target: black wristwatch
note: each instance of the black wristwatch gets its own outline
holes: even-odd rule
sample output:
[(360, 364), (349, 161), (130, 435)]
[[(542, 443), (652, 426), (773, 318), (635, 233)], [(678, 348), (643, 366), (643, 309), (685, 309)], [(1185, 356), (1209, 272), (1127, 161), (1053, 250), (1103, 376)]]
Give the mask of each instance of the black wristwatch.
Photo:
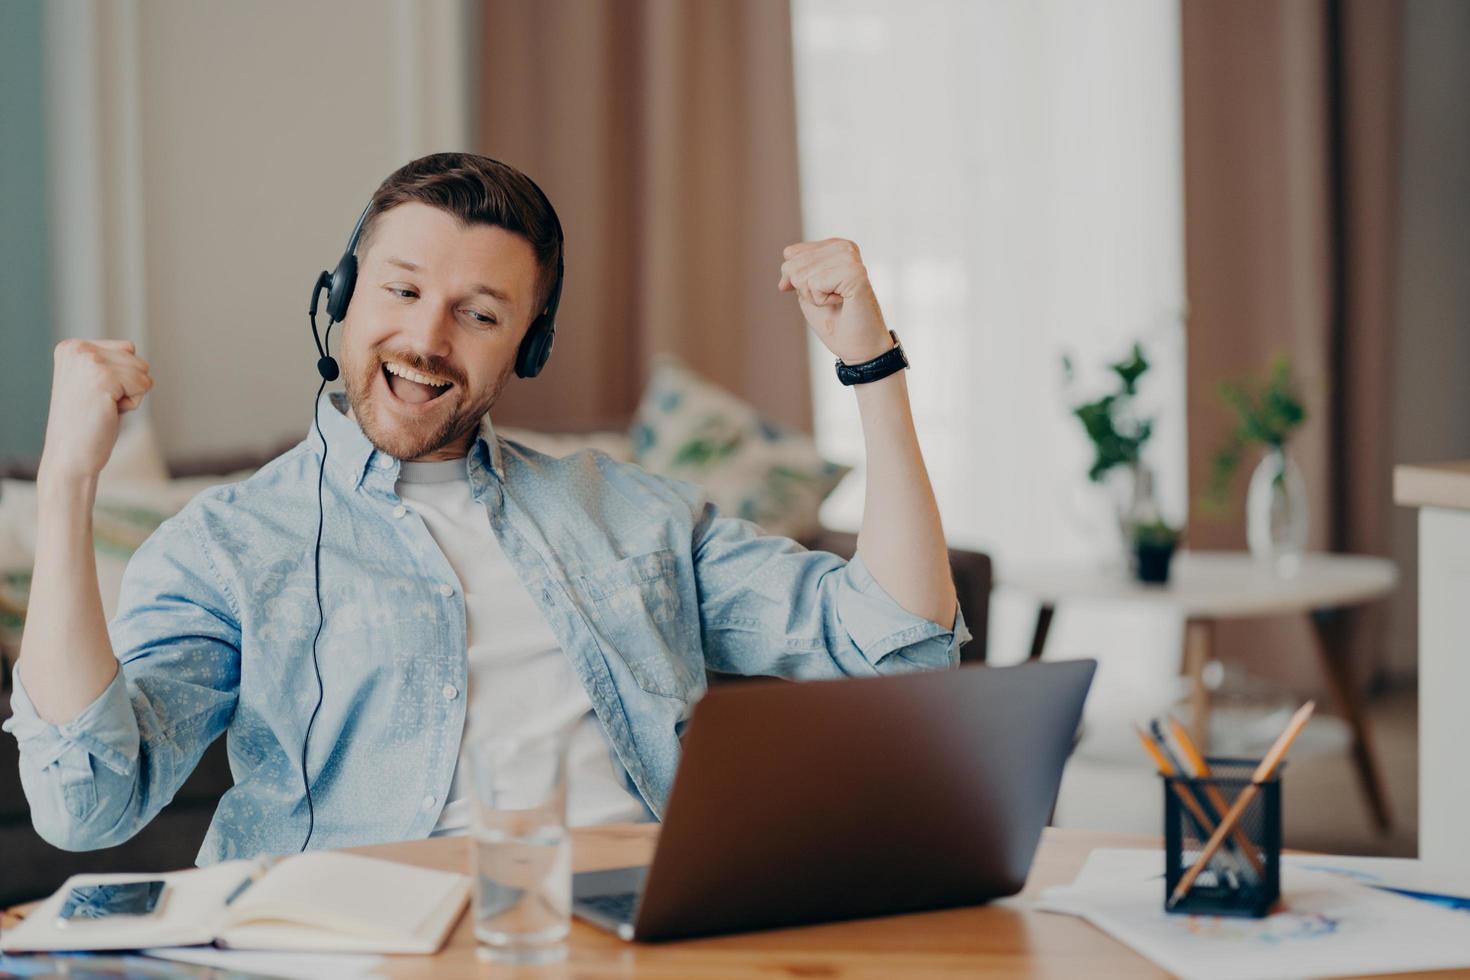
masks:
[(835, 362), (837, 378), (844, 385), (850, 385), (869, 383), (881, 379), (910, 366), (895, 332), (888, 330), (894, 344), (891, 349), (872, 359), (858, 364), (848, 365), (839, 358)]

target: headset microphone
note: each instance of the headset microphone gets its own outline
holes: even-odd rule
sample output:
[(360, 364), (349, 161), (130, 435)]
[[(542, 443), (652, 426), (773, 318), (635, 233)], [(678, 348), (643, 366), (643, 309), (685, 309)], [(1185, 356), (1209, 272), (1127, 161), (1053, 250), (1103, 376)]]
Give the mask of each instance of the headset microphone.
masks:
[[(316, 366), (322, 380), (314, 401), (313, 412), (315, 431), (322, 444), (317, 490), (318, 506), (318, 524), (314, 549), (314, 583), (318, 622), (312, 645), (312, 658), (317, 688), (317, 698), (303, 737), (300, 768), (308, 811), (308, 829), (300, 851), (306, 851), (314, 831), (314, 804), (307, 769), (307, 753), (311, 731), (325, 698), (317, 647), (325, 623), (320, 586), (320, 557), (324, 522), (323, 489), (327, 443), (320, 424), (319, 407), (326, 384), (340, 376), (339, 364), (329, 353), (331, 326), (343, 321), (351, 301), (358, 272), (357, 249), (364, 223), (372, 208), (371, 200), (357, 219), (344, 252), (333, 271), (321, 273), (313, 286), (308, 316), (319, 357)], [(548, 360), (553, 346), (556, 314), (561, 295), (564, 275), (564, 238), (559, 220), (548, 198), (534, 182), (530, 182), (545, 205), (555, 227), (558, 252), (556, 276), (543, 310), (532, 322), (517, 351), (515, 371), (520, 378), (536, 377)], [(319, 332), (316, 319), (320, 297), (325, 292), (327, 296), (325, 312), (328, 319), (325, 334)]]
[[(319, 354), (317, 369), (323, 380), (327, 382), (336, 380), (340, 373), (336, 360), (329, 355), (317, 330), (316, 317), (319, 295), (325, 289), (330, 290), (331, 274), (323, 271), (314, 288), (308, 314), (311, 324), (314, 338)], [(332, 324), (329, 321), (328, 334)]]

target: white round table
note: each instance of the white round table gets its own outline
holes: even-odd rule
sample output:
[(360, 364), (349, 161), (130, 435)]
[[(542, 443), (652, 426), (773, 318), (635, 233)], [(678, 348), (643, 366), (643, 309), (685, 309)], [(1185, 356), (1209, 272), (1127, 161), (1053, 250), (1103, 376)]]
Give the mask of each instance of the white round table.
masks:
[(1388, 596), (1398, 584), (1398, 570), (1392, 561), (1375, 557), (1333, 554), (1307, 554), (1296, 573), (1288, 578), (1244, 552), (1182, 552), (1175, 556), (1168, 585), (1140, 584), (1127, 571), (996, 563), (995, 588), (1027, 595), (1040, 603), (1030, 654), (1031, 659), (1040, 658), (1057, 604), (1067, 601), (1087, 600), (1156, 608), (1182, 617), (1186, 624), (1182, 669), (1191, 681), (1191, 730), (1202, 747), (1208, 742), (1209, 690), (1204, 681), (1204, 669), (1213, 658), (1213, 626), (1216, 620), (1307, 613), (1313, 625), (1314, 647), (1337, 706), (1352, 729), (1354, 758), (1360, 782), (1378, 828), (1386, 831), (1392, 820), (1372, 744), (1369, 722), (1350, 670), (1341, 636), (1341, 610)]

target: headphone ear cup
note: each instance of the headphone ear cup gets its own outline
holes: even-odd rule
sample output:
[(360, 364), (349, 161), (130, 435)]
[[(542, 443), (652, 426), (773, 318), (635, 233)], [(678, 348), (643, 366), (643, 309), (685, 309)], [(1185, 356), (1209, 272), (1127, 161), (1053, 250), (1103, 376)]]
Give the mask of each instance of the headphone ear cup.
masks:
[(331, 276), (326, 307), (326, 313), (333, 322), (342, 322), (347, 312), (354, 289), (357, 272), (357, 259), (355, 255), (348, 253), (343, 255)]
[(517, 376), (523, 378), (532, 378), (538, 375), (549, 358), (553, 346), (555, 325), (551, 318), (544, 315), (534, 323), (519, 347), (515, 369)]

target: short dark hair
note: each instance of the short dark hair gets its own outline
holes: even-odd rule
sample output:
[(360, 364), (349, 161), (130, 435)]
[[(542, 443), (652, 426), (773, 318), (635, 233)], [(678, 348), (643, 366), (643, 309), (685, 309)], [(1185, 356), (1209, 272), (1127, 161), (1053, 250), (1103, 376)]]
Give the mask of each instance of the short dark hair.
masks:
[(390, 209), (413, 200), (447, 212), (466, 224), (489, 224), (523, 236), (531, 244), (539, 267), (538, 298), (532, 320), (545, 308), (562, 262), (563, 244), (560, 222), (548, 199), (530, 178), (505, 163), (475, 153), (435, 153), (412, 161), (390, 174), (374, 192), (364, 219), (357, 251), (359, 257), (366, 253), (379, 218)]

